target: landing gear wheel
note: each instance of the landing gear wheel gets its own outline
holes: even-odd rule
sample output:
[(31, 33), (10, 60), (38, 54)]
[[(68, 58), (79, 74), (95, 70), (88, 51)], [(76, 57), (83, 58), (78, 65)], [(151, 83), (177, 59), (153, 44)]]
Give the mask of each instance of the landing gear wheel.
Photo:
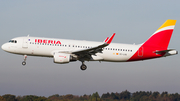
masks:
[(83, 71), (87, 69), (87, 66), (84, 64), (82, 64), (80, 68), (82, 69), (80, 70), (84, 70)]
[(27, 64), (26, 63), (24, 60), (22, 63), (23, 66)]
[(23, 60), (22, 64), (24, 67), (26, 65), (26, 61), (27, 55), (24, 55), (24, 62)]

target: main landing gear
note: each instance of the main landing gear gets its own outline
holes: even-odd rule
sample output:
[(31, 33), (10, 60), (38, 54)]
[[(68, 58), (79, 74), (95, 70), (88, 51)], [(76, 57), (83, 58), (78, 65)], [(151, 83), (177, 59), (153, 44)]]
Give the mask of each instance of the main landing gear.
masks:
[(26, 65), (26, 61), (27, 55), (24, 55), (24, 62), (23, 60), (22, 64), (24, 67)]
[(85, 69), (86, 71), (87, 67), (84, 63), (84, 61), (82, 61), (82, 66), (81, 64), (80, 69), (84, 71)]

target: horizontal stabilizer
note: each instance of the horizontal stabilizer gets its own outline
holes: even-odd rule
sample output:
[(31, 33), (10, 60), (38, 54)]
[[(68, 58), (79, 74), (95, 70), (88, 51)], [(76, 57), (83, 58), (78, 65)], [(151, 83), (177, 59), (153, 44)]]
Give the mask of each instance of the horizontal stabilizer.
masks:
[(178, 53), (179, 52), (174, 49), (169, 49), (167, 50), (157, 51), (154, 53), (161, 54), (166, 54), (163, 56), (168, 56), (178, 54)]

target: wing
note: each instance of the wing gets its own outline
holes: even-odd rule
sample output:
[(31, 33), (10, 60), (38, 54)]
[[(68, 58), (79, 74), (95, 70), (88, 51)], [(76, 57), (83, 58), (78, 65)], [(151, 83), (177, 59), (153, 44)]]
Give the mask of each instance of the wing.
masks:
[(73, 51), (72, 50), (71, 54), (74, 54), (78, 56), (79, 60), (83, 59), (86, 60), (90, 60), (91, 59), (91, 55), (95, 55), (97, 53), (101, 53), (103, 49), (101, 49), (109, 45), (113, 39), (115, 35), (115, 33), (113, 34), (112, 35), (109, 39), (109, 37), (106, 38), (102, 44), (91, 48), (79, 50)]

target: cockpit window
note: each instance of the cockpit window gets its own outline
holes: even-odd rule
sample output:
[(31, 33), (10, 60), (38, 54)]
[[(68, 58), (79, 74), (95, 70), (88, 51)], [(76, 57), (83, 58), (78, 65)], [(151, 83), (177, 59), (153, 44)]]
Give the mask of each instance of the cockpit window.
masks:
[(13, 43), (17, 43), (17, 41), (15, 40), (11, 40), (8, 42)]

